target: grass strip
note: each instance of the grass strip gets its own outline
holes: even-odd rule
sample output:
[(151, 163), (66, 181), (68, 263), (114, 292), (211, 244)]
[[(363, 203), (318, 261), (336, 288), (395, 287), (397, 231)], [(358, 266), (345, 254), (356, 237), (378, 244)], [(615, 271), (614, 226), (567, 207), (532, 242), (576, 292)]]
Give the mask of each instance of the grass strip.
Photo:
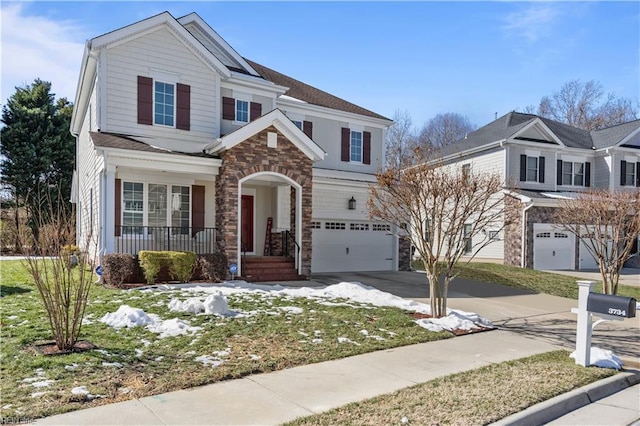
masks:
[(319, 414), (298, 419), (287, 424), (291, 426), (310, 425), (333, 425), (338, 424), (361, 425), (400, 424), (405, 416), (409, 424), (432, 425), (470, 425), (491, 423), (535, 404), (596, 381), (617, 374), (615, 370), (592, 367), (587, 368), (576, 365), (567, 351), (555, 351), (520, 359), (487, 366), (481, 368), (444, 377), (367, 400), (351, 404)]

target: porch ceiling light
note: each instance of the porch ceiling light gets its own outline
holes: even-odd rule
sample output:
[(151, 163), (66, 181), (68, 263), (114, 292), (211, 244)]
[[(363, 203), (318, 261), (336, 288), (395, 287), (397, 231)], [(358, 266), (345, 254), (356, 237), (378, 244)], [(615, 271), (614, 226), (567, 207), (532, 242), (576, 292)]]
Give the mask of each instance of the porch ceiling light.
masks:
[(355, 210), (356, 206), (356, 201), (354, 197), (352, 195), (351, 199), (348, 200), (348, 209), (351, 210)]

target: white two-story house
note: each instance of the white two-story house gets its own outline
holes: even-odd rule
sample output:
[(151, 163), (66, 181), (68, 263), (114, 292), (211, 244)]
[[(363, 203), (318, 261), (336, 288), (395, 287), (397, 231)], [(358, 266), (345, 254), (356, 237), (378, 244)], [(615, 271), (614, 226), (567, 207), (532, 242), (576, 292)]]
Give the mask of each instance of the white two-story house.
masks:
[[(246, 258), (260, 258), (265, 264), (277, 255), (293, 257), (295, 272), (291, 278), (316, 272), (364, 270), (393, 270), (409, 266), (400, 261), (399, 250), (401, 245), (388, 224), (369, 221), (366, 209), (367, 190), (384, 158), (385, 131), (393, 121), (242, 57), (195, 13), (176, 19), (168, 11), (86, 41), (71, 127), (77, 141), (74, 195), (77, 206), (78, 243), (90, 242), (90, 250), (98, 254), (152, 250), (194, 250), (199, 253), (224, 252), (242, 276)], [(279, 278), (261, 271), (254, 279)]]
[[(446, 164), (467, 168), (474, 172), (486, 171), (497, 172), (504, 180), (507, 194), (505, 207), (512, 210), (508, 216), (516, 219), (499, 232), (488, 230), (493, 240), (476, 254), (477, 259), (502, 260), (505, 264), (543, 270), (598, 269), (596, 261), (587, 251), (582, 241), (554, 224), (554, 212), (561, 198), (574, 197), (576, 193), (592, 188), (606, 188), (612, 190), (640, 191), (640, 120), (634, 121), (595, 131), (587, 131), (534, 115), (511, 112), (482, 127), (444, 149), (442, 158)], [(640, 256), (634, 256), (630, 261), (634, 266), (640, 263)], [(478, 239), (487, 238), (483, 233)], [(637, 243), (633, 252), (638, 253)]]

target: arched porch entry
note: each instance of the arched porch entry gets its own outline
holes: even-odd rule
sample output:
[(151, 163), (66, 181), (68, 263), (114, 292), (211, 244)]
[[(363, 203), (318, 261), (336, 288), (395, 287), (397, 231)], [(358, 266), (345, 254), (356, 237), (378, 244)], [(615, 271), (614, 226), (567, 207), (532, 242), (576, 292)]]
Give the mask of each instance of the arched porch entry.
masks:
[(302, 260), (307, 257), (306, 251), (311, 249), (309, 244), (303, 244), (303, 186), (285, 174), (272, 171), (259, 171), (238, 179), (236, 206), (238, 230), (235, 245), (236, 259), (232, 259), (238, 264), (239, 274), (243, 275), (244, 261), (247, 257), (272, 256), (291, 256), (295, 261), (295, 265), (298, 275), (308, 274)]

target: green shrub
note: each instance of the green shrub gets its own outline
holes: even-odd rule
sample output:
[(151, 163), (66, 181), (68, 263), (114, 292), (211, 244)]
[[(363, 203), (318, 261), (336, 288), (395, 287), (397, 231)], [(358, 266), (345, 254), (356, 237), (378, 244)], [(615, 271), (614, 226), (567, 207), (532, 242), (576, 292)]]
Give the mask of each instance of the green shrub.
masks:
[(139, 259), (139, 263), (144, 273), (145, 278), (148, 284), (154, 283), (163, 267), (167, 268), (172, 279), (176, 279), (183, 283), (188, 281), (195, 265), (196, 255), (194, 252), (160, 251), (140, 251), (138, 255)]
[(128, 278), (136, 272), (136, 261), (133, 255), (124, 253), (111, 253), (103, 256), (102, 262), (103, 272), (103, 278), (106, 283), (118, 287), (122, 285)]
[(214, 282), (219, 282), (227, 278), (227, 266), (228, 260), (225, 254), (221, 253), (214, 253), (212, 254), (206, 254), (198, 256), (198, 265), (200, 268), (202, 274), (202, 278)]

